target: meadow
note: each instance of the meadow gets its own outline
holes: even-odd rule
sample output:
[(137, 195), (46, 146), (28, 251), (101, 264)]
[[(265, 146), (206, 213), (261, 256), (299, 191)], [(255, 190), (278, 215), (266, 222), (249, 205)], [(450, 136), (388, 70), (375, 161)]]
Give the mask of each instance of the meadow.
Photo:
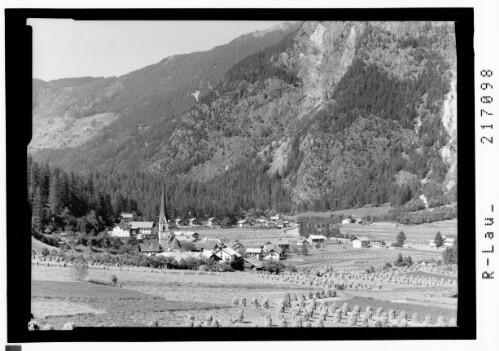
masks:
[(414, 225), (399, 225), (397, 226), (392, 223), (373, 223), (372, 225), (356, 224), (342, 224), (340, 228), (341, 233), (358, 236), (365, 236), (371, 239), (375, 239), (395, 242), (397, 234), (402, 230), (406, 236), (406, 243), (410, 244), (423, 245), (427, 246), (430, 240), (434, 239), (437, 232), (441, 232), (441, 235), (452, 237), (457, 237), (457, 219), (450, 220)]
[[(269, 317), (273, 326), (281, 326), (285, 323), (290, 326), (300, 320), (313, 326), (338, 327), (352, 326), (353, 317), (357, 326), (365, 326), (365, 312), (353, 312), (351, 307), (358, 306), (363, 311), (368, 305), (375, 309), (382, 306), (387, 316), (368, 317), (369, 323), (374, 324), (378, 320), (386, 324), (401, 322), (388, 318), (389, 309), (411, 314), (416, 310), (423, 318), (428, 315), (433, 324), (439, 317), (452, 324), (451, 320), (456, 318), (456, 305), (439, 303), (442, 299), (428, 297), (428, 292), (449, 291), (454, 288), (436, 287), (413, 287), (408, 295), (406, 285), (391, 283), (383, 283), (384, 287), (366, 289), (359, 284), (348, 286), (345, 282), (362, 282), (363, 276), (340, 274), (326, 283), (325, 276), (321, 278), (316, 277), (316, 271), (303, 272), (274, 275), (245, 272), (228, 272), (224, 273), (152, 269), (136, 267), (123, 268), (113, 267), (91, 267), (86, 278), (82, 281), (77, 280), (71, 265), (65, 266), (32, 265), (32, 312), (39, 323), (44, 325), (49, 324), (59, 330), (67, 321), (79, 326), (182, 326), (191, 325), (208, 326), (216, 320), (219, 326), (255, 327), (269, 325)], [(287, 293), (294, 297), (291, 307), (282, 308), (282, 302)], [(342, 313), (331, 311), (346, 303), (351, 306)], [(408, 326), (424, 326), (423, 322), (416, 322), (407, 317)], [(334, 296), (319, 295), (318, 291), (334, 291)], [(117, 278), (117, 284), (110, 283), (113, 276)], [(419, 297), (412, 302), (407, 297)], [(315, 306), (310, 316), (310, 306)], [(428, 303), (422, 304), (425, 298)]]

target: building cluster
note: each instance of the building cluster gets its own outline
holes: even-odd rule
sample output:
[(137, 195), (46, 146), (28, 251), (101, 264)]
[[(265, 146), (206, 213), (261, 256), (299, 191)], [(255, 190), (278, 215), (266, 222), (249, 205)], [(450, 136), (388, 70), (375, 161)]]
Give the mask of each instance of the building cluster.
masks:
[[(178, 261), (182, 259), (197, 258), (211, 259), (222, 262), (231, 263), (240, 260), (245, 269), (263, 268), (262, 261), (278, 261), (284, 258), (289, 250), (289, 242), (283, 239), (268, 241), (261, 245), (253, 245), (246, 247), (240, 241), (224, 242), (218, 239), (203, 237), (196, 231), (189, 231), (171, 230), (173, 222), (167, 216), (165, 195), (163, 190), (161, 200), (160, 211), (157, 228), (153, 222), (135, 221), (134, 214), (122, 213), (120, 222), (108, 233), (112, 236), (126, 240), (134, 237), (139, 240), (138, 248), (140, 252), (148, 256), (160, 256), (171, 257)], [(255, 226), (274, 226), (280, 228), (288, 226), (289, 222), (283, 220), (282, 216), (278, 215), (268, 220), (259, 219), (245, 219), (243, 223), (256, 223)], [(179, 219), (175, 219), (175, 228), (187, 225), (193, 227), (201, 225), (211, 227), (216, 225), (215, 218), (210, 218), (206, 221), (198, 221), (195, 217), (185, 221)]]

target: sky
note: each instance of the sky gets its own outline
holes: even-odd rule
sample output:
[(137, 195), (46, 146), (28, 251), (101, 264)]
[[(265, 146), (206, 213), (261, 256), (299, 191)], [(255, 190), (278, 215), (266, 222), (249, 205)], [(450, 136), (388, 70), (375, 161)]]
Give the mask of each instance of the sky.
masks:
[(244, 34), (269, 28), (281, 22), (263, 21), (76, 21), (69, 19), (29, 19), (27, 24), (33, 26), (33, 77), (47, 81), (61, 78), (90, 76), (97, 77), (119, 76), (151, 64), (157, 63), (162, 59), (172, 55), (208, 50), (216, 46), (225, 44)]

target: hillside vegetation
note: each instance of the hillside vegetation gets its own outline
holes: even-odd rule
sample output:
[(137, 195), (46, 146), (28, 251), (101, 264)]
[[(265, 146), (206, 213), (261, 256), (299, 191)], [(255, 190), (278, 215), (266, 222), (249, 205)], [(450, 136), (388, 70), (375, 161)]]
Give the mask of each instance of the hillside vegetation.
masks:
[[(165, 183), (172, 215), (221, 216), (233, 217), (250, 208), (293, 214), (308, 211), (332, 211), (357, 207), (389, 205), (407, 211), (421, 210), (455, 203), (456, 181), (455, 95), (456, 61), (454, 27), (452, 23), (409, 22), (400, 23), (358, 22), (306, 22), (288, 26), (283, 30), (271, 31), (262, 37), (246, 36), (207, 52), (176, 56), (119, 78), (66, 80), (39, 84), (65, 93), (59, 96), (67, 105), (56, 99), (51, 102), (36, 100), (35, 110), (44, 115), (53, 110), (60, 114), (83, 116), (112, 111), (120, 116), (94, 137), (77, 148), (42, 149), (32, 150), (36, 161), (56, 163), (64, 169), (87, 174), (109, 193), (113, 203), (119, 196), (135, 199), (146, 217), (153, 218), (157, 213), (161, 184)], [(73, 92), (93, 103), (76, 113), (64, 96)], [(200, 90), (198, 102), (191, 94)], [(427, 204), (419, 199), (423, 194)]]

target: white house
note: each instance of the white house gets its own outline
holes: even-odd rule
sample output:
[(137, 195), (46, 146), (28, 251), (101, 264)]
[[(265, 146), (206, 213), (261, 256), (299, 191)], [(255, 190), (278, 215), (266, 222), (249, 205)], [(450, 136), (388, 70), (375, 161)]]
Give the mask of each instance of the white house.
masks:
[(346, 218), (342, 220), (342, 224), (351, 224), (352, 222), (350, 218)]
[(369, 248), (371, 244), (370, 243), (370, 239), (369, 239), (366, 237), (357, 237), (356, 239), (352, 241), (353, 248)]
[(241, 258), (241, 255), (230, 247), (224, 246), (225, 247), (221, 247), (214, 251), (215, 252), (211, 255), (217, 257), (221, 260), (227, 262), (232, 262), (239, 258)]
[(189, 226), (191, 226), (195, 225), (195, 222), (196, 218), (192, 218), (190, 219), (189, 220)]
[(326, 241), (326, 237), (322, 235), (309, 235), (308, 239), (307, 237), (307, 242), (310, 244), (324, 243)]
[(113, 237), (124, 238), (130, 238), (130, 225), (126, 223), (119, 223), (114, 227), (110, 233), (110, 235)]
[(262, 260), (272, 260), (276, 261), (280, 260), (283, 251), (279, 246), (272, 244), (268, 244), (263, 247), (262, 252)]
[(211, 227), (214, 226), (215, 217), (210, 217), (212, 218), (208, 218), (207, 225), (207, 226)]

